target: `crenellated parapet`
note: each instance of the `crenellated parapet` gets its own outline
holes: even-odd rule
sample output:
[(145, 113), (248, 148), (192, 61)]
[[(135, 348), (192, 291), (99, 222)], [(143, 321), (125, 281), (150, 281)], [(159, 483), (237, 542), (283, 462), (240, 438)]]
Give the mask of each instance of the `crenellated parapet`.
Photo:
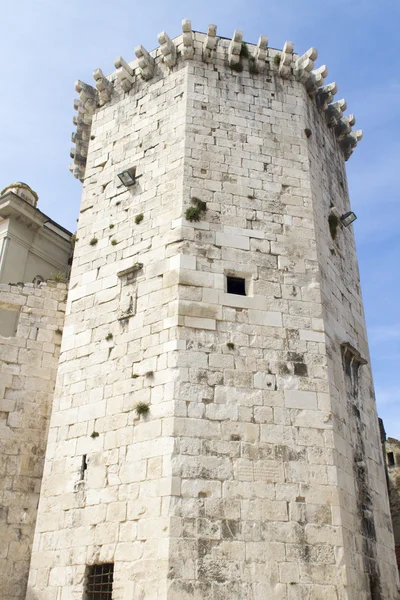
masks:
[(76, 127), (76, 131), (74, 131), (71, 138), (76, 147), (71, 149), (70, 155), (74, 162), (70, 164), (70, 169), (74, 176), (82, 181), (84, 177), (85, 171), (92, 119), (93, 115), (98, 104), (98, 93), (96, 89), (80, 80), (75, 83), (75, 90), (79, 93), (79, 98), (74, 100), (74, 107), (78, 114), (73, 118), (73, 122)]
[(139, 82), (145, 82), (161, 76), (167, 76), (171, 69), (178, 68), (183, 61), (194, 60), (221, 65), (225, 64), (238, 77), (246, 74), (246, 65), (251, 76), (256, 77), (264, 73), (288, 81), (292, 80), (303, 84), (310, 100), (325, 117), (328, 128), (332, 129), (346, 161), (362, 137), (362, 132), (352, 130), (355, 120), (353, 116), (344, 118), (343, 114), (347, 107), (345, 99), (334, 101), (338, 89), (336, 83), (324, 83), (329, 72), (325, 65), (314, 68), (318, 53), (316, 48), (311, 47), (302, 55), (295, 54), (293, 42), (286, 41), (281, 52), (268, 47), (268, 37), (260, 36), (257, 44), (248, 44), (243, 42), (243, 31), (235, 30), (231, 39), (218, 37), (216, 25), (210, 23), (206, 33), (194, 32), (189, 19), (183, 19), (182, 24), (182, 33), (172, 40), (164, 30), (158, 36), (159, 47), (149, 53), (141, 44), (135, 47), (136, 60), (129, 63), (121, 57), (117, 57), (114, 62), (116, 71), (110, 76), (105, 76), (100, 68), (94, 71), (95, 88), (80, 81), (75, 85), (79, 96), (74, 105), (78, 113), (74, 120), (76, 130), (71, 137), (76, 147), (71, 150), (73, 162), (70, 168), (76, 178), (83, 180), (84, 177), (92, 118), (96, 109), (118, 100), (125, 94), (134, 94)]

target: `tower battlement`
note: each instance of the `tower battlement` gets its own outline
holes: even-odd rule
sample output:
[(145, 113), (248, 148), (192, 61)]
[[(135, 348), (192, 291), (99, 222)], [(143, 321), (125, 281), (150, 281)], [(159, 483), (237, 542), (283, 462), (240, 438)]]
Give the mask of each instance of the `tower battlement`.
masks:
[(235, 30), (231, 40), (217, 36), (217, 25), (209, 25), (207, 33), (193, 31), (190, 19), (183, 19), (182, 24), (182, 34), (172, 40), (165, 31), (158, 35), (159, 47), (149, 52), (141, 44), (135, 48), (136, 60), (129, 62), (118, 56), (113, 63), (117, 71), (106, 77), (100, 69), (94, 70), (95, 88), (78, 80), (74, 86), (80, 97), (73, 104), (79, 115), (73, 119), (77, 129), (72, 135), (72, 140), (76, 145), (71, 150), (72, 163), (70, 169), (76, 178), (83, 180), (89, 143), (92, 118), (95, 111), (109, 103), (115, 104), (131, 91), (133, 94), (139, 90), (143, 81), (157, 80), (166, 76), (180, 63), (191, 60), (212, 64), (218, 69), (228, 69), (239, 78), (240, 83), (246, 84), (246, 78), (260, 76), (269, 79), (292, 80), (303, 84), (310, 99), (324, 115), (327, 128), (331, 129), (343, 153), (344, 159), (348, 160), (362, 136), (362, 130), (352, 130), (355, 123), (354, 115), (343, 115), (348, 106), (344, 99), (334, 101), (338, 88), (336, 83), (324, 83), (329, 72), (325, 65), (314, 68), (318, 54), (317, 49), (312, 47), (301, 55), (294, 53), (294, 43), (286, 41), (281, 51), (268, 47), (268, 37), (260, 36), (257, 44), (251, 44), (243, 41), (243, 31)]

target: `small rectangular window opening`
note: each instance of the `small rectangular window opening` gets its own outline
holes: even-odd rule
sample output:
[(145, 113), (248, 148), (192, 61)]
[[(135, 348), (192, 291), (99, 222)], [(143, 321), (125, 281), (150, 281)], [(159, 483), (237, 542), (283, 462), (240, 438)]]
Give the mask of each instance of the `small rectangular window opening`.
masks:
[(231, 276), (227, 276), (227, 293), (229, 294), (233, 294), (246, 296), (246, 288), (245, 284), (246, 282), (244, 278), (234, 277)]
[(81, 470), (80, 475), (80, 479), (83, 480), (85, 475), (85, 471), (87, 470), (87, 455), (83, 455), (82, 458)]
[(388, 462), (388, 466), (395, 466), (394, 452), (388, 452), (387, 455)]
[(87, 567), (86, 578), (86, 593), (85, 600), (112, 600), (113, 577), (114, 563), (104, 563), (106, 564), (92, 565)]

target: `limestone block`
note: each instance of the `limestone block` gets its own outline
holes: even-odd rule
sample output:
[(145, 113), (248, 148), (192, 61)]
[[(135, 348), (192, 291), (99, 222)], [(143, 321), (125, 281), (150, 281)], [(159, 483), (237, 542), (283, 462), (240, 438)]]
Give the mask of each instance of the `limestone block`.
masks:
[(310, 48), (305, 54), (300, 57), (295, 61), (294, 70), (294, 74), (296, 79), (302, 83), (306, 83), (310, 77), (310, 73), (313, 69), (314, 65), (314, 61), (318, 58), (318, 53), (316, 48)]
[(243, 32), (239, 30), (235, 30), (231, 41), (229, 45), (228, 52), (228, 62), (231, 67), (237, 65), (240, 61), (240, 57), (242, 46)]
[(217, 30), (217, 26), (213, 24), (208, 25), (207, 34), (203, 47), (203, 61), (209, 63), (213, 55), (213, 51), (216, 49), (217, 41), (217, 35), (216, 37)]
[(176, 64), (177, 57), (175, 44), (173, 42), (169, 37), (165, 31), (162, 31), (158, 36), (158, 41), (160, 44), (160, 50), (163, 56), (163, 60), (168, 67), (171, 68)]
[(267, 58), (268, 40), (268, 36), (260, 36), (257, 45), (254, 56), (255, 64), (257, 71), (261, 73), (265, 70), (265, 62)]
[(285, 406), (289, 408), (312, 409), (317, 409), (317, 397), (315, 392), (311, 392), (296, 390), (285, 390), (284, 394), (285, 396)]
[(329, 84), (321, 86), (316, 93), (316, 97), (317, 105), (320, 109), (324, 111), (328, 109), (328, 105), (331, 103), (338, 88), (335, 82)]
[(326, 65), (322, 65), (322, 66), (310, 72), (310, 76), (306, 82), (306, 89), (310, 95), (314, 95), (317, 91), (319, 87), (323, 86), (324, 80), (328, 74), (328, 70)]
[(138, 59), (139, 66), (141, 77), (146, 80), (148, 80), (152, 78), (154, 74), (155, 62), (154, 60), (141, 44), (135, 48), (135, 53)]
[(134, 71), (126, 61), (121, 57), (117, 57), (114, 62), (114, 67), (115, 65), (118, 80), (124, 92), (129, 92), (131, 89), (135, 80), (135, 76)]
[(191, 21), (188, 19), (182, 19), (182, 28), (183, 36), (182, 34), (183, 44), (183, 49), (182, 53), (185, 60), (189, 59), (193, 59), (194, 55), (194, 42), (192, 29), (191, 25)]
[(355, 124), (356, 120), (354, 115), (349, 115), (339, 119), (337, 124), (335, 128), (335, 134), (339, 142), (343, 137), (351, 132), (352, 128)]
[(112, 96), (113, 92), (113, 86), (111, 82), (106, 78), (100, 69), (96, 69), (93, 73), (93, 76), (96, 82), (96, 87), (99, 93), (99, 105), (102, 106), (108, 102), (109, 102)]
[(327, 121), (328, 127), (333, 127), (337, 125), (343, 113), (347, 109), (347, 102), (343, 99), (329, 104), (327, 109), (325, 115)]
[(285, 79), (289, 78), (291, 74), (292, 70), (292, 66), (294, 46), (293, 42), (286, 41), (284, 45), (278, 70), (281, 77)]

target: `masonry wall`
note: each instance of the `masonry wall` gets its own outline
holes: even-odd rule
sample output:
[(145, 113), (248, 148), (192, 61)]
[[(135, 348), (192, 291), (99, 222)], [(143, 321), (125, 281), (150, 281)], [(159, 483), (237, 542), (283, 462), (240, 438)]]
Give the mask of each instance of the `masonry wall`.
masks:
[[(345, 548), (346, 582), (352, 597), (370, 599), (395, 598), (397, 593), (396, 570), (393, 549), (393, 538), (375, 399), (353, 229), (339, 226), (334, 240), (329, 228), (328, 217), (333, 205), (342, 215), (351, 209), (344, 166), (332, 131), (324, 132), (321, 116), (313, 105), (305, 98), (307, 110), (306, 126), (311, 128), (312, 134), (308, 144), (312, 182), (312, 193), (315, 218), (317, 248), (323, 308), (323, 318), (327, 342), (327, 357), (334, 449), (334, 463), (337, 467), (337, 482), (340, 499), (339, 510), (334, 513), (334, 523), (342, 528)], [(351, 344), (352, 350), (345, 349), (344, 344)]]
[[(166, 598), (170, 533), (173, 527), (170, 517), (170, 497), (181, 492), (172, 476), (171, 457), (175, 442), (173, 424), (175, 388), (178, 375), (176, 353), (181, 344), (177, 335), (178, 317), (177, 278), (170, 273), (193, 262), (190, 257), (180, 256), (186, 97), (186, 77), (184, 65), (168, 75), (161, 64), (159, 77), (148, 83), (141, 81), (133, 94), (117, 99), (96, 113), (92, 126), (91, 141), (74, 256), (63, 340), (28, 591), (28, 598), (55, 599), (60, 596), (82, 598), (84, 593), (86, 565), (102, 562), (115, 562), (113, 599)], [(117, 173), (136, 165), (137, 185), (129, 190), (120, 184)], [(134, 408), (139, 402), (150, 406), (150, 413), (139, 417)], [(82, 457), (86, 455), (87, 469), (82, 471)], [(136, 215), (143, 215), (143, 220), (136, 225)]]
[(8, 337), (0, 336), (0, 597), (5, 599), (24, 600), (43, 469), (49, 421), (54, 389), (63, 324), (66, 298), (66, 284), (49, 282), (35, 289), (31, 283), (24, 287), (0, 284), (0, 307), (7, 307), (7, 314), (17, 315), (18, 323), (15, 335)]
[[(167, 598), (325, 598), (347, 598), (343, 532), (336, 518), (341, 504), (334, 453), (335, 444), (328, 382), (327, 361), (310, 175), (303, 86), (282, 80), (273, 72), (264, 79), (244, 73), (237, 75), (222, 68), (216, 73), (212, 66), (188, 65), (188, 120), (185, 171), (185, 197), (197, 196), (207, 202), (208, 210), (203, 222), (185, 228), (186, 254), (196, 257), (196, 270), (180, 273), (180, 313), (186, 320), (178, 335), (186, 342), (186, 351), (180, 353), (181, 374), (179, 392), (179, 405), (188, 407), (185, 416), (175, 421), (175, 430), (179, 445), (173, 460), (174, 474), (181, 479), (181, 497), (175, 500), (174, 514), (179, 520), (177, 539), (171, 541), (171, 566), (173, 578)], [(248, 297), (226, 294), (226, 276), (246, 277)], [(199, 317), (196, 324), (189, 322), (193, 316)]]

